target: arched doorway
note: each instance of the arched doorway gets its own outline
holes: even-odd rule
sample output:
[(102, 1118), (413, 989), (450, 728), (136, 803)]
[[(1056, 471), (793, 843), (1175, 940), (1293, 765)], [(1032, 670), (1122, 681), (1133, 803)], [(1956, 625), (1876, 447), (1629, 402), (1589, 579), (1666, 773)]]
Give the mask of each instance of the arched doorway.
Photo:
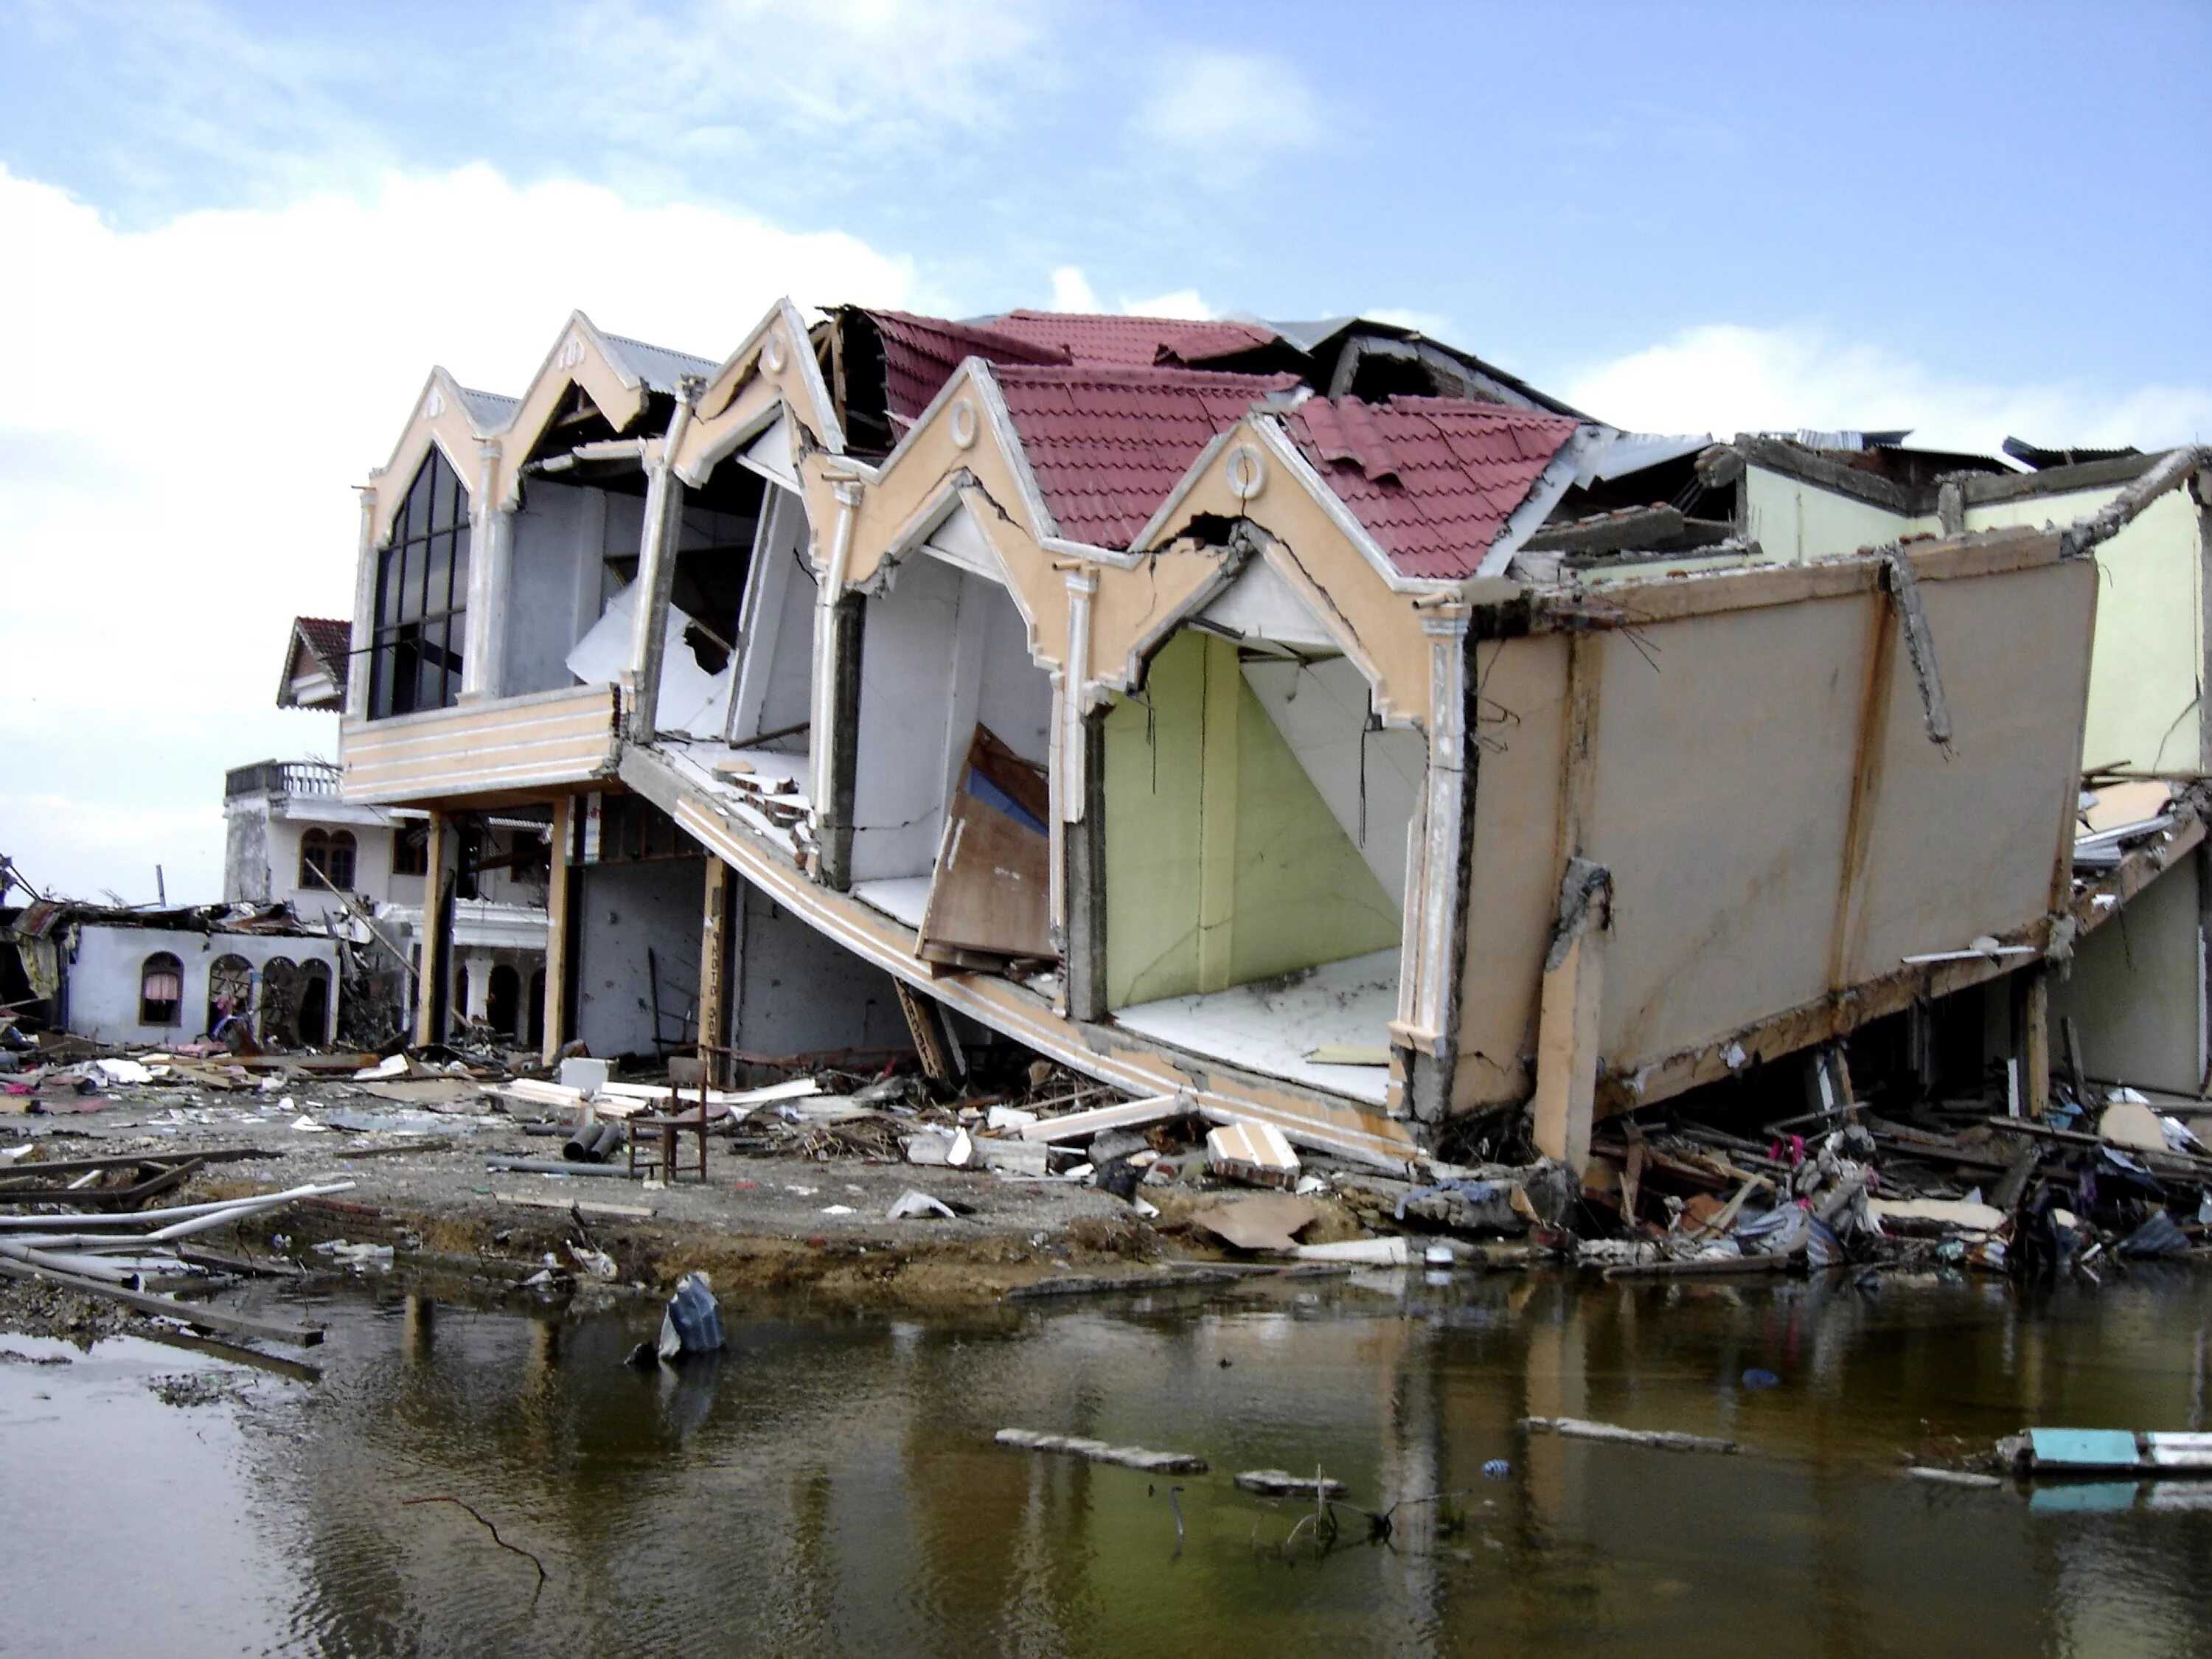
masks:
[(222, 1036), (228, 1020), (249, 1018), (252, 1008), (253, 969), (246, 957), (234, 953), (217, 957), (210, 966), (205, 1031), (211, 1036)]
[(297, 1024), (302, 976), (298, 963), (280, 955), (270, 958), (263, 964), (260, 1011), (260, 1036), (263, 1042), (281, 1048), (298, 1045)]
[(520, 979), (516, 969), (506, 963), (497, 963), (489, 972), (486, 1011), (486, 1022), (496, 1030), (511, 1037), (518, 1033), (520, 996)]
[(316, 1045), (328, 1042), (331, 1039), (331, 985), (329, 967), (320, 961), (311, 961), (303, 967), (296, 1018), (297, 1035), (303, 1044)]

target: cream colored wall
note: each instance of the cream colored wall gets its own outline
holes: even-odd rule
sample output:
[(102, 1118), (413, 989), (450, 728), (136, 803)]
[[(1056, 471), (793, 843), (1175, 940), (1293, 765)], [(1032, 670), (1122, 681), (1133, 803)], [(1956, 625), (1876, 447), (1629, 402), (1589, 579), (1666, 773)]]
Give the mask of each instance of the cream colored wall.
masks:
[[(2102, 580), (2082, 760), (2089, 767), (2124, 763), (2152, 769), (2189, 769), (2205, 764), (2197, 698), (2204, 661), (2202, 517), (2189, 490), (2182, 487), (2162, 495), (2097, 551)], [(1999, 502), (1967, 510), (1968, 529), (2070, 524), (2103, 507), (2118, 493), (2115, 489)]]
[(1754, 465), (1746, 468), (1746, 529), (1770, 562), (1789, 563), (1849, 553), (1892, 542), (1915, 532), (1932, 532), (1936, 527), (1933, 520), (1915, 520)]
[[(1658, 583), (1622, 601), (1649, 617), (1634, 630), (1585, 635), (1597, 667), (1587, 816), (1579, 848), (1563, 847), (1561, 805), (1568, 776), (1568, 645), (1551, 634), (1476, 647), (1482, 706), (1456, 1106), (1525, 1098), (1542, 961), (1565, 854), (1572, 849), (1609, 867), (1614, 885), (1601, 1012), (1601, 1060), (1615, 1084), (1683, 1051), (1714, 1042), (1841, 989), (1902, 970), (1902, 957), (2032, 927), (2049, 913), (2075, 787), (2074, 764), (2095, 606), (2096, 570), (2086, 561), (1990, 568), (1997, 550), (1976, 547), (1968, 559), (1936, 550), (1915, 554), (1954, 726), (1948, 749), (1927, 739), (1917, 687), (1870, 561)], [(1802, 596), (1751, 608), (1698, 609), (1701, 597), (1782, 593), (1792, 583)]]
[[(2194, 1095), (2199, 1091), (2204, 1068), (2202, 1027), (2204, 1013), (2200, 976), (2198, 861), (2185, 857), (2160, 874), (2119, 913), (2081, 941), (2066, 974), (2052, 981), (2050, 1013), (2054, 1022), (2070, 1016), (2076, 1020), (2086, 1070), (2092, 1078)], [(2064, 1054), (2054, 1028), (2053, 1056)]]
[(1386, 893), (1329, 809), (1243, 675), (1236, 645), (1203, 633), (1182, 631), (1154, 657), (1143, 699), (1118, 699), (1106, 722), (1106, 880), (1109, 1001), (1115, 1006), (1224, 988), (1395, 946), (1401, 927), (1395, 896)]

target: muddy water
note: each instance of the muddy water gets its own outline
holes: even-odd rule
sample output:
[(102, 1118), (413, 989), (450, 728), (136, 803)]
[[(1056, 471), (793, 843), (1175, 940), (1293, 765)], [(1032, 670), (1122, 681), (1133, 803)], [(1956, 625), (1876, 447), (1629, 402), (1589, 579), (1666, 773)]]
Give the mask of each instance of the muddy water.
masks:
[[(622, 1368), (643, 1322), (488, 1312), (387, 1291), (329, 1302), (324, 1381), (307, 1386), (129, 1339), (82, 1354), (50, 1341), (0, 1338), (0, 1513), (7, 1516), (0, 1652), (70, 1654), (1210, 1654), (2171, 1655), (2212, 1650), (2212, 1484), (1987, 1491), (1928, 1487), (1898, 1473), (1907, 1456), (1945, 1457), (2028, 1424), (2206, 1428), (2212, 1276), (2136, 1274), (2125, 1282), (2034, 1297), (1982, 1280), (1885, 1279), (1876, 1290), (1777, 1284), (1631, 1288), (1503, 1276), (1430, 1283), (1417, 1274), (1085, 1305), (964, 1324), (728, 1308), (734, 1352), (677, 1377)], [(1465, 1488), (1451, 1504), (1401, 1507), (1391, 1540), (1317, 1549), (1301, 1509), (1236, 1492), (1230, 1470), (1320, 1465), (1368, 1506)], [(991, 1431), (1012, 1424), (1202, 1452), (1216, 1473), (1168, 1480), (992, 1446)], [(1753, 1454), (1727, 1458), (1523, 1437), (1526, 1414), (1583, 1416), (1735, 1437)], [(456, 1506), (404, 1499), (462, 1498), (544, 1565), (546, 1582)]]

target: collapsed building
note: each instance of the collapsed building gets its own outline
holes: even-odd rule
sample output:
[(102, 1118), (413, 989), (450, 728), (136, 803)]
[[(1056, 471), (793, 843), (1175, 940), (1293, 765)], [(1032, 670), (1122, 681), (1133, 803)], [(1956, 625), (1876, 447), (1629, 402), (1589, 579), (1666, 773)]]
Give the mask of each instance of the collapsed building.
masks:
[(0, 905), (0, 1000), (9, 1023), (112, 1044), (171, 1045), (207, 1034), (272, 1045), (289, 1047), (331, 1042), (343, 1010), (337, 948), (326, 932), (303, 923), (284, 904), (133, 907), (91, 904), (33, 896), (27, 905)]
[[(2064, 957), (2102, 908), (2075, 878), (2082, 733), (2092, 708), (2100, 566), (2187, 469), (2153, 465), (2085, 526), (1943, 481), (1899, 483), (1799, 445), (1624, 434), (1459, 350), (1368, 320), (1273, 325), (1014, 313), (969, 324), (848, 307), (812, 325), (781, 303), (719, 363), (619, 338), (574, 315), (520, 398), (487, 395), (434, 370), (388, 463), (365, 488), (340, 754), (345, 800), (424, 814), (426, 887), (416, 1036), (437, 1040), (454, 1013), (453, 904), (489, 814), (544, 823), (550, 845), (543, 1045), (745, 1059), (913, 1043), (957, 1065), (963, 1046), (1003, 1038), (1133, 1094), (1188, 1096), (1208, 1117), (1270, 1122), (1298, 1143), (1394, 1165), (1470, 1116), (1533, 1105), (1538, 1146), (1580, 1165), (1598, 1115), (1657, 1102), (1994, 981), (2032, 979), (2026, 1022), (2047, 1019), (2047, 981), (2018, 970)], [(1857, 520), (1845, 471), (1932, 510)], [(2114, 861), (2122, 884), (2177, 858), (2171, 823)]]

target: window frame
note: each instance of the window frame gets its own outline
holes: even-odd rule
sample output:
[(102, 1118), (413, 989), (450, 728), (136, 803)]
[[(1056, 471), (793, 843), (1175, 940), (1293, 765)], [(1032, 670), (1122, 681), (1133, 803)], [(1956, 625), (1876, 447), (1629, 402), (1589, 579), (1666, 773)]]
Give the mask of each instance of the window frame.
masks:
[(371, 720), (456, 706), (461, 690), (472, 526), (467, 485), (434, 442), (393, 520), (390, 538), (377, 553), (370, 647), (368, 716)]
[[(181, 1026), (184, 1001), (184, 967), (181, 958), (173, 952), (156, 951), (142, 960), (139, 992), (139, 1025), (163, 1029)], [(174, 981), (174, 995), (157, 1002), (148, 996), (149, 984), (156, 973), (166, 973)], [(155, 1010), (167, 1008), (167, 1018), (160, 1017)]]

